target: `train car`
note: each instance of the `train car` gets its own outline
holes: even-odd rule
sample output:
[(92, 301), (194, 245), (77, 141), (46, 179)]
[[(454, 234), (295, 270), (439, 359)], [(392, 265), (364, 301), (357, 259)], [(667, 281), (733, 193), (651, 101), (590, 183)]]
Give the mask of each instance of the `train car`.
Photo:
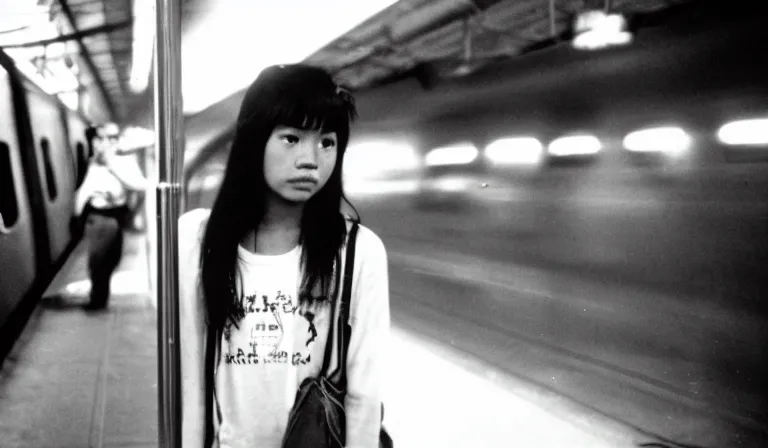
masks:
[(0, 359), (4, 358), (10, 348), (8, 344), (24, 326), (40, 292), (44, 289), (77, 242), (77, 237), (72, 234), (70, 224), (73, 214), (74, 194), (84, 176), (87, 155), (85, 133), (87, 123), (82, 116), (66, 108), (57, 98), (47, 94), (16, 70), (11, 59), (0, 51), (0, 185), (0, 284), (0, 327), (3, 333)]

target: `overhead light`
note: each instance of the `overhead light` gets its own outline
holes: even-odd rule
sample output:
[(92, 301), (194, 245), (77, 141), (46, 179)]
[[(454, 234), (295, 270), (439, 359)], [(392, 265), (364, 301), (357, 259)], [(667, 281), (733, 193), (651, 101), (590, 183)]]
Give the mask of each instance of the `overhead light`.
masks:
[(485, 149), (484, 154), (490, 161), (497, 164), (512, 165), (534, 165), (540, 163), (543, 152), (543, 145), (537, 138), (531, 137), (511, 137), (497, 140), (489, 144)]
[(631, 42), (632, 38), (631, 34), (627, 32), (608, 33), (594, 32), (589, 32), (576, 36), (573, 41), (573, 47), (582, 50), (596, 50), (614, 46), (625, 45)]
[(453, 70), (453, 74), (456, 76), (465, 76), (471, 74), (473, 71), (473, 67), (470, 63), (464, 62), (458, 66)]
[(425, 157), (425, 165), (430, 166), (461, 165), (472, 163), (478, 157), (479, 152), (475, 146), (470, 144), (459, 144), (459, 145), (437, 148), (429, 151)]
[(762, 118), (758, 119), (749, 119), (732, 121), (723, 125), (718, 132), (718, 139), (723, 143), (729, 145), (743, 145), (747, 146), (768, 145), (768, 118)]
[(596, 50), (612, 46), (625, 45), (632, 41), (632, 34), (626, 31), (627, 27), (626, 19), (621, 14), (606, 14), (602, 11), (588, 11), (577, 15), (574, 27), (574, 32), (576, 35), (572, 43), (574, 48), (582, 50)]
[(558, 138), (550, 143), (548, 149), (549, 155), (555, 156), (593, 155), (597, 153), (602, 149), (602, 145), (599, 139), (592, 135), (571, 135)]
[(635, 152), (678, 153), (688, 150), (691, 144), (692, 140), (689, 134), (679, 127), (669, 126), (664, 127), (659, 127), (643, 129), (629, 133), (623, 140), (623, 146), (629, 151)]

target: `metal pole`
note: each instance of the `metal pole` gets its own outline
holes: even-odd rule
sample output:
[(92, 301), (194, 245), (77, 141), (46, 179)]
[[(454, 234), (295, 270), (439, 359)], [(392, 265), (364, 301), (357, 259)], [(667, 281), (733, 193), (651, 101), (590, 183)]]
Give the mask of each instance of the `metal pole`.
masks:
[(181, 0), (156, 0), (155, 97), (155, 118), (156, 144), (159, 175), (156, 193), (158, 210), (157, 219), (158, 286), (157, 290), (158, 330), (159, 438), (159, 446), (163, 448), (181, 448), (181, 392), (178, 287), (177, 239), (181, 189), (180, 185), (184, 141), (181, 87)]

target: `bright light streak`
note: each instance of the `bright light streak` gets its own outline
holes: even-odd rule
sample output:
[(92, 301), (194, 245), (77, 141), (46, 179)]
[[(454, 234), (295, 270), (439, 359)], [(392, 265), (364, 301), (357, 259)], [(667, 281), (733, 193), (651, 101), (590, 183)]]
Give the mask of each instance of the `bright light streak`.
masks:
[(445, 192), (459, 192), (468, 190), (477, 183), (468, 177), (456, 176), (446, 176), (431, 180), (426, 181), (426, 184), (433, 189)]
[(750, 119), (733, 121), (725, 124), (718, 131), (718, 139), (723, 143), (729, 145), (768, 145), (768, 118), (762, 118), (758, 119)]
[(598, 138), (592, 135), (572, 135), (558, 138), (550, 143), (548, 149), (549, 154), (555, 156), (590, 155), (598, 153), (602, 148), (602, 144)]
[(679, 127), (668, 126), (666, 127), (660, 127), (643, 129), (629, 133), (623, 140), (623, 145), (628, 151), (639, 152), (663, 152), (672, 154), (684, 152), (690, 148), (692, 142), (692, 138), (689, 134)]
[(403, 171), (416, 169), (419, 165), (419, 159), (413, 146), (403, 142), (379, 141), (366, 141), (368, 142), (351, 143), (348, 147), (344, 157), (344, 171), (345, 178), (367, 178), (374, 177), (394, 171)]
[(539, 140), (533, 137), (514, 137), (496, 140), (488, 145), (485, 149), (484, 154), (491, 161), (498, 164), (510, 165), (535, 165), (540, 162), (543, 154), (543, 145)]
[(131, 90), (136, 93), (142, 92), (147, 88), (152, 64), (155, 28), (154, 17), (155, 17), (154, 6), (155, 2), (148, 0), (134, 0), (134, 19), (132, 53), (132, 63), (130, 80), (129, 85)]
[(426, 165), (431, 166), (456, 165), (462, 165), (471, 163), (478, 157), (479, 152), (475, 146), (470, 144), (463, 144), (459, 145), (437, 148), (429, 151), (425, 157), (425, 161)]
[(248, 86), (265, 67), (280, 63), (295, 63), (303, 60), (322, 47), (376, 13), (393, 4), (395, 0), (344, 1), (336, 0), (322, 2), (315, 0), (285, 0), (270, 2), (258, 2), (251, 0), (210, 1), (211, 10), (206, 12), (205, 19), (194, 29), (185, 34), (182, 44), (183, 89), (184, 113), (196, 113), (233, 93)]
[(418, 190), (418, 182), (414, 180), (403, 179), (401, 180), (368, 180), (345, 182), (344, 189), (347, 194), (358, 196), (382, 196), (405, 195), (416, 193)]

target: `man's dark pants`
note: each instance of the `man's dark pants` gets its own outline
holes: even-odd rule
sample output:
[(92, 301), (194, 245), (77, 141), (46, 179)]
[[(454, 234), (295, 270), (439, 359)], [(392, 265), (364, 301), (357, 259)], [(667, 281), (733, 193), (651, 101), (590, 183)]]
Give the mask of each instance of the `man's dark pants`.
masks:
[(110, 282), (112, 274), (119, 264), (122, 257), (123, 241), (123, 229), (128, 212), (126, 206), (100, 209), (89, 205), (83, 213), (86, 217), (84, 236), (88, 245), (88, 265), (91, 282), (91, 288), (90, 301), (86, 307), (92, 309), (106, 308), (110, 293)]

